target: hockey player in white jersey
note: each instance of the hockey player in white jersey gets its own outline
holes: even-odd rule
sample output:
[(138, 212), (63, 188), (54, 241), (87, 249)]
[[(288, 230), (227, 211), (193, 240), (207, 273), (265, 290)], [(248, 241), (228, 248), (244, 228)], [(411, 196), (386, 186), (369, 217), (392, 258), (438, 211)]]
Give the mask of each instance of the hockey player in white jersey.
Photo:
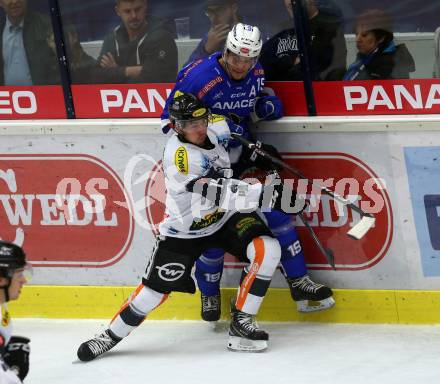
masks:
[[(278, 97), (264, 94), (264, 72), (258, 60), (262, 45), (262, 39), (258, 27), (239, 23), (232, 28), (227, 37), (225, 46), (222, 52), (217, 52), (203, 60), (197, 60), (180, 71), (174, 88), (168, 98), (162, 115), (163, 131), (167, 132), (169, 120), (167, 106), (180, 91), (194, 94), (210, 108), (212, 112), (229, 117), (237, 124), (230, 124), (231, 131), (241, 134), (245, 138), (252, 140), (249, 124), (251, 119), (264, 120), (274, 120), (283, 116), (282, 103)], [(281, 269), (287, 281), (292, 297), (299, 311), (306, 312), (331, 308), (335, 304), (331, 288), (312, 280), (308, 274), (304, 250), (291, 216), (280, 211), (272, 210), (264, 213), (268, 226), (279, 242), (282, 250)], [(224, 261), (224, 249), (212, 248), (204, 252), (196, 263), (195, 275), (201, 294), (201, 318), (207, 321), (218, 321), (221, 315), (221, 303), (220, 284)], [(235, 178), (239, 179), (261, 167), (261, 162), (265, 160), (258, 156), (240, 155), (246, 150), (238, 140), (232, 140), (229, 144), (230, 155)], [(279, 156), (275, 148), (265, 144), (262, 149)], [(273, 168), (273, 164), (266, 164), (267, 171)]]
[(20, 384), (26, 376), (29, 370), (29, 356), (30, 350), (28, 338), (19, 336), (12, 336), (12, 325), (10, 316), (7, 306), (7, 302), (18, 299), (21, 293), (23, 285), (26, 284), (32, 271), (30, 266), (26, 261), (26, 257), (22, 248), (14, 244), (8, 242), (0, 241), (0, 303), (1, 311), (0, 334), (0, 384)]
[[(259, 207), (281, 206), (282, 187), (279, 178), (273, 178), (271, 183), (262, 184), (257, 181), (253, 184), (229, 178), (231, 174), (229, 156), (225, 148), (230, 134), (228, 125), (222, 116), (210, 114), (209, 109), (193, 95), (184, 93), (175, 98), (168, 108), (175, 132), (169, 139), (164, 150), (163, 165), (167, 189), (166, 216), (159, 228), (159, 236), (141, 283), (113, 319), (108, 329), (96, 337), (81, 344), (77, 353), (80, 360), (89, 361), (108, 351), (144, 321), (148, 313), (163, 303), (172, 291), (195, 293), (195, 283), (191, 275), (191, 270), (196, 260), (205, 249), (215, 246), (221, 247), (249, 264), (244, 271), (232, 313), (229, 335), (228, 348), (234, 350), (256, 352), (267, 348), (268, 334), (259, 328), (254, 319), (261, 305), (281, 256), (280, 246), (264, 222), (255, 211)], [(295, 205), (295, 194), (287, 196), (291, 206)]]

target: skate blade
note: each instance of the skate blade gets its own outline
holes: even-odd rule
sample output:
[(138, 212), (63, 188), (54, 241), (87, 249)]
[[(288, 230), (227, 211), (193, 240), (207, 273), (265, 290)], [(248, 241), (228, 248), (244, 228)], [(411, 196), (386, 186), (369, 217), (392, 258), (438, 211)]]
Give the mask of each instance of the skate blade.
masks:
[(262, 352), (267, 349), (267, 340), (252, 340), (244, 338), (237, 336), (229, 336), (227, 348), (232, 351), (237, 352), (252, 352), (250, 353)]
[(328, 298), (320, 301), (315, 301), (307, 300), (297, 301), (297, 308), (298, 312), (305, 313), (321, 311), (326, 310), (331, 308), (335, 305), (335, 301), (332, 296)]

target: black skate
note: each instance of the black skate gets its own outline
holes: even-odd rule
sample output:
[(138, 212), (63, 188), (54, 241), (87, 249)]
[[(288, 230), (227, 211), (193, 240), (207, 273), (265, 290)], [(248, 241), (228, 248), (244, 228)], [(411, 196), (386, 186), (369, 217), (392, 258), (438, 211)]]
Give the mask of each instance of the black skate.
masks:
[(101, 334), (94, 338), (87, 341), (81, 344), (77, 352), (78, 359), (85, 362), (92, 360), (113, 348), (121, 339), (115, 335), (108, 329)]
[(256, 352), (264, 351), (267, 347), (267, 343), (269, 336), (264, 330), (259, 329), (254, 316), (238, 310), (234, 308), (230, 309), (232, 318), (230, 325), (229, 332), (228, 349), (233, 351)]
[(287, 278), (287, 280), (293, 300), (297, 303), (297, 310), (300, 312), (310, 312), (319, 311), (331, 308), (336, 304), (332, 296), (333, 294), (331, 289), (321, 284), (313, 282), (308, 275), (302, 277), (294, 279)]
[(219, 321), (221, 314), (221, 298), (220, 294), (212, 296), (206, 296), (201, 292), (201, 302), (202, 306), (201, 311), (201, 316), (203, 320), (210, 322)]

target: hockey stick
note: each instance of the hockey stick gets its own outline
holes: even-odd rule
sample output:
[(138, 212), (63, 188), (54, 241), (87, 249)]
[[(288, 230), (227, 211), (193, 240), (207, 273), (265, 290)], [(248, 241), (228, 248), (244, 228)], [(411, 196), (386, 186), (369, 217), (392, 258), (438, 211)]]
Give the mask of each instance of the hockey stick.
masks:
[(323, 246), (313, 229), (310, 225), (309, 223), (304, 216), (305, 215), (301, 212), (298, 216), (304, 225), (306, 227), (315, 243), (318, 247), (321, 252), (325, 257), (329, 265), (335, 270), (336, 270), (333, 251), (330, 249)]
[(235, 133), (231, 133), (231, 136), (262, 157), (270, 161), (274, 164), (296, 176), (306, 180), (313, 185), (319, 188), (324, 193), (330, 196), (335, 200), (350, 208), (361, 215), (361, 220), (346, 234), (358, 240), (360, 239), (374, 226), (375, 220), (374, 216), (365, 212), (349, 200), (335, 193), (323, 185), (309, 179), (303, 175), (300, 171), (281, 160), (271, 155), (252, 142)]

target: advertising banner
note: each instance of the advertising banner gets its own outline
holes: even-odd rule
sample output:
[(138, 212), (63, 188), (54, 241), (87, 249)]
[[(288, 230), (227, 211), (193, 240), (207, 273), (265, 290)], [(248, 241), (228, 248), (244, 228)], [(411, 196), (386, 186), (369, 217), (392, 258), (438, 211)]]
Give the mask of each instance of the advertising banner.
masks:
[(143, 117), (147, 118), (156, 117), (160, 117), (167, 98), (173, 88), (174, 84), (114, 84), (110, 85), (72, 85), (72, 92), (75, 109), (76, 117), (81, 118), (110, 118)]
[(440, 146), (405, 147), (404, 150), (411, 196), (413, 213), (416, 225), (417, 237), (420, 249), (423, 272), (424, 276), (440, 276), (440, 169), (438, 163), (440, 160)]
[[(409, 79), (406, 80), (358, 81), (314, 82), (313, 87), (317, 113), (321, 116), (374, 115), (396, 114), (440, 114), (440, 83), (435, 79)], [(72, 91), (76, 117), (81, 118), (147, 118), (160, 117), (166, 100), (174, 85), (173, 83), (156, 83), (154, 84), (108, 84), (72, 85)], [(66, 118), (63, 91), (61, 85), (51, 86), (0, 87), (0, 119), (47, 119)], [(278, 95), (284, 103), (284, 116), (308, 116), (303, 82), (266, 82), (266, 92)]]
[(313, 85), (317, 114), (322, 116), (333, 115), (366, 115), (407, 114), (435, 114), (440, 113), (440, 82), (436, 79), (413, 79), (409, 80), (354, 81), (322, 82), (315, 82)]
[(64, 101), (63, 90), (60, 84), (51, 86), (0, 86), (0, 119), (57, 119), (66, 118), (66, 111)]
[(88, 155), (51, 155), (35, 154), (33, 155), (18, 155), (0, 156), (0, 196), (1, 206), (0, 223), (2, 230), (2, 237), (25, 245), (30, 260), (34, 266), (51, 266), (102, 267), (116, 263), (128, 251), (133, 236), (134, 222), (129, 201), (121, 181), (114, 171), (100, 160)]
[[(435, 79), (409, 79), (404, 80), (356, 81), (313, 82), (313, 89), (316, 105), (317, 114), (321, 116), (374, 115), (399, 114), (435, 114), (440, 113), (440, 82)], [(80, 118), (156, 117), (160, 116), (166, 99), (175, 84), (124, 84), (102, 85), (73, 85), (72, 90), (76, 114)], [(307, 116), (308, 112), (304, 92), (303, 82), (267, 82), (265, 86), (268, 93), (273, 93), (280, 97), (283, 102), (285, 116)]]
[[(35, 268), (33, 284), (66, 285), (136, 285), (141, 278), (154, 245), (158, 224), (163, 217), (166, 193), (160, 162), (167, 136), (157, 133), (153, 125), (143, 133), (130, 134), (130, 126), (116, 130), (113, 123), (90, 134), (79, 133), (11, 135), (0, 143), (0, 237), (22, 244)], [(376, 217), (376, 224), (360, 241), (351, 238), (346, 234), (359, 219), (359, 215), (309, 186), (304, 189), (304, 180), (283, 173), (310, 201), (306, 217), (321, 242), (334, 253), (336, 270), (332, 270), (302, 224), (294, 217), (310, 272), (315, 279), (337, 288), (413, 289), (436, 289), (436, 281), (425, 278), (438, 276), (440, 269), (435, 266), (438, 249), (439, 186), (436, 181), (436, 159), (440, 157), (440, 135), (435, 132), (337, 132), (323, 130), (319, 132), (290, 132), (285, 128), (275, 133), (263, 131), (258, 136), (260, 140), (275, 145), (289, 164), (301, 170), (307, 178), (325, 185)], [(222, 286), (236, 286), (243, 266), (231, 255), (226, 255)], [(272, 282), (272, 287), (285, 287), (284, 277), (277, 271)], [(408, 146), (408, 142), (424, 144), (418, 147)], [(432, 140), (439, 143), (426, 150)]]
[[(110, 118), (141, 117), (149, 118), (156, 117), (160, 117), (166, 100), (174, 86), (172, 83), (162, 84), (156, 83), (154, 84), (123, 84), (101, 85), (72, 85), (72, 91), (75, 108), (76, 117), (81, 118)], [(277, 94), (284, 102), (284, 111), (285, 115), (308, 115), (302, 82), (291, 82), (288, 84), (280, 82), (267, 83), (267, 92)]]

